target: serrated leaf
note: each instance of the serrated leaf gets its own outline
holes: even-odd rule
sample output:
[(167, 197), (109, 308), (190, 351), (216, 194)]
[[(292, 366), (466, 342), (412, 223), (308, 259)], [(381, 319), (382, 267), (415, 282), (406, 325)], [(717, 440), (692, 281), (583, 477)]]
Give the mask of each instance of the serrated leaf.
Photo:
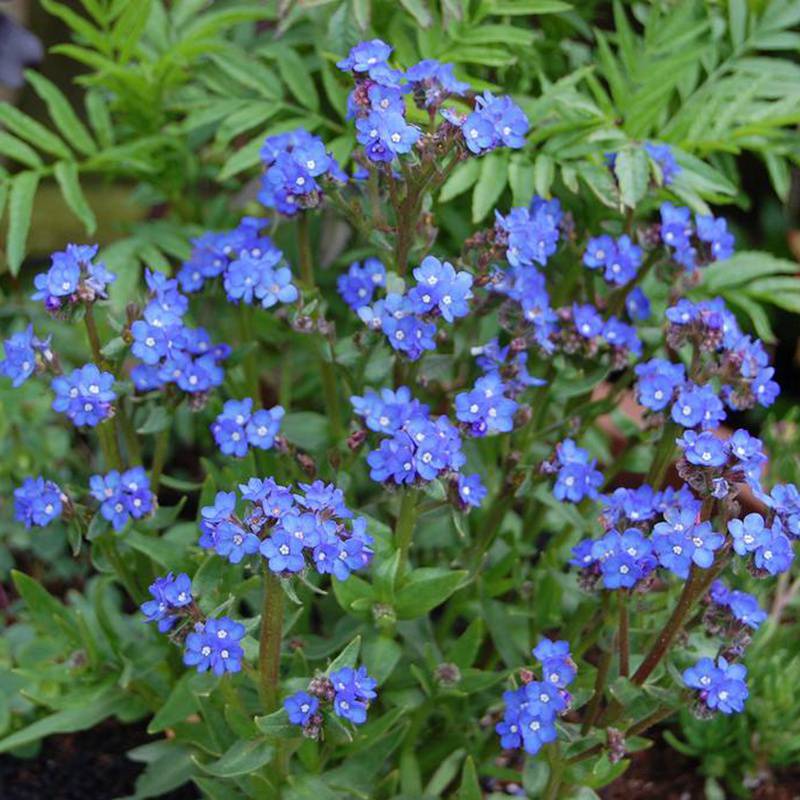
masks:
[(23, 141), (4, 131), (0, 131), (0, 155), (3, 155), (25, 166), (35, 168), (41, 166), (43, 162), (35, 150)]
[(400, 4), (413, 16), (418, 25), (424, 28), (429, 28), (433, 20), (431, 13), (425, 0), (400, 0)]
[(83, 223), (88, 235), (92, 235), (95, 231), (97, 226), (95, 216), (87, 201), (80, 185), (77, 165), (73, 162), (61, 161), (55, 165), (54, 173), (62, 194), (67, 204), (79, 220)]
[(645, 195), (647, 191), (649, 179), (649, 164), (646, 153), (640, 146), (623, 150), (616, 155), (614, 170), (619, 184), (622, 203), (629, 208), (634, 208)]
[(27, 238), (30, 227), (33, 204), (40, 178), (38, 173), (30, 171), (17, 173), (13, 180), (9, 198), (8, 229), (6, 247), (6, 255), (9, 268), (12, 275), (17, 275), (25, 257)]
[(319, 110), (319, 99), (317, 91), (304, 60), (291, 48), (285, 47), (278, 50), (276, 62), (278, 70), (288, 89), (301, 105), (314, 111)]
[(78, 151), (88, 156), (96, 152), (96, 145), (88, 131), (75, 112), (67, 99), (58, 87), (39, 73), (32, 70), (26, 70), (25, 75), (29, 82), (45, 103), (49, 114), (59, 131), (70, 144)]

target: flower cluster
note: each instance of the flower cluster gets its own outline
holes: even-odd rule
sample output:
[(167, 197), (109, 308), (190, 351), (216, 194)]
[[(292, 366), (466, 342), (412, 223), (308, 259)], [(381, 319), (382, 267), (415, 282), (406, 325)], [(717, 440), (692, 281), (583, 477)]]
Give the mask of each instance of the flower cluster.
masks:
[(496, 210), (495, 235), (495, 242), (505, 249), (505, 257), (511, 267), (531, 267), (537, 265), (546, 266), (548, 260), (556, 251), (560, 236), (560, 226), (563, 219), (563, 212), (558, 199), (545, 200), (535, 195), (529, 207), (515, 207), (504, 217)]
[(660, 169), (662, 182), (664, 186), (668, 186), (672, 184), (675, 177), (683, 170), (677, 162), (669, 145), (662, 143), (649, 141), (644, 143), (644, 149), (650, 157), (652, 161), (656, 163)]
[(557, 717), (568, 709), (571, 699), (566, 687), (575, 679), (577, 669), (570, 655), (568, 642), (562, 641), (553, 641), (544, 638), (533, 651), (533, 656), (538, 660), (542, 675), (542, 681), (533, 680), (530, 672), (523, 674), (523, 684), (520, 688), (505, 692), (503, 696), (505, 704), (503, 720), (495, 726), (500, 737), (502, 747), (508, 749), (522, 748), (531, 755), (537, 754), (544, 744), (554, 741), (557, 735), (556, 726)]
[(422, 135), (418, 127), (407, 122), (404, 96), (410, 89), (402, 72), (391, 68), (387, 63), (393, 48), (376, 39), (369, 42), (362, 42), (353, 47), (348, 56), (337, 64), (340, 70), (353, 73), (355, 86), (348, 99), (348, 116), (356, 118), (356, 139), (361, 144), (368, 159), (377, 163), (389, 163), (397, 156), (409, 153)]
[(355, 262), (350, 265), (347, 272), (340, 275), (337, 281), (338, 293), (351, 309), (357, 312), (362, 307), (371, 303), (376, 289), (386, 286), (386, 268), (377, 258), (366, 258), (362, 264)]
[(632, 242), (629, 236), (623, 235), (616, 239), (608, 235), (603, 235), (589, 240), (583, 258), (584, 265), (591, 269), (603, 269), (603, 274), (606, 281), (616, 285), (623, 285), (634, 279), (642, 263), (642, 249)]
[(466, 118), (461, 126), (462, 136), (467, 147), (473, 154), (481, 155), (503, 146), (518, 150), (524, 146), (530, 125), (525, 113), (507, 96), (496, 97), (487, 91), (475, 99), (475, 108)]
[(776, 575), (789, 570), (794, 559), (794, 553), (790, 539), (786, 535), (780, 519), (776, 516), (770, 526), (759, 513), (749, 513), (742, 519), (733, 519), (728, 522), (728, 532), (732, 538), (734, 551), (739, 555), (748, 559), (748, 563), (755, 576)]
[(334, 671), (328, 676), (318, 676), (311, 680), (307, 691), (299, 691), (287, 697), (284, 701), (284, 706), (290, 722), (301, 727), (305, 737), (317, 739), (322, 735), (323, 718), (321, 708), (321, 702), (331, 707), (335, 715), (356, 725), (362, 724), (366, 721), (368, 705), (377, 695), (375, 691), (378, 682), (368, 675), (366, 668), (362, 666), (357, 669), (350, 667), (343, 667)]
[(736, 622), (756, 631), (767, 618), (767, 614), (760, 606), (756, 597), (743, 591), (729, 589), (721, 580), (715, 580), (712, 584), (709, 594), (710, 599), (716, 606), (726, 610)]
[(597, 500), (599, 487), (603, 484), (603, 476), (596, 468), (596, 459), (591, 458), (589, 454), (585, 449), (578, 447), (572, 439), (566, 439), (557, 445), (554, 457), (542, 464), (542, 472), (557, 475), (553, 493), (557, 500), (578, 503), (586, 497)]
[(661, 222), (660, 229), (661, 240), (670, 252), (672, 258), (690, 272), (699, 266), (729, 258), (734, 253), (734, 237), (727, 229), (726, 219), (709, 216), (697, 215), (693, 226), (690, 209), (665, 202), (660, 209)]
[(631, 355), (638, 358), (642, 351), (642, 345), (635, 328), (611, 314), (606, 320), (594, 305), (573, 303), (572, 307), (560, 308), (558, 314), (563, 324), (558, 337), (554, 338), (563, 352), (570, 354), (577, 353), (586, 358), (594, 358), (605, 348), (609, 348), (612, 355), (612, 363), (615, 368), (625, 368)]
[(322, 191), (321, 181), (332, 180), (344, 183), (347, 179), (336, 160), (327, 150), (321, 139), (302, 128), (289, 132), (267, 137), (260, 151), (260, 156), (265, 169), (258, 198), (267, 208), (274, 208), (281, 213), (291, 216), (302, 210), (317, 207), (321, 201)]
[(140, 519), (153, 511), (156, 504), (156, 498), (150, 488), (149, 479), (143, 467), (134, 467), (122, 473), (114, 470), (105, 475), (95, 475), (90, 478), (91, 495), (100, 503), (100, 514), (112, 524), (115, 531), (121, 531), (130, 519)]
[(370, 430), (386, 435), (377, 449), (370, 452), (367, 457), (371, 478), (376, 481), (399, 485), (430, 481), (448, 475), (454, 479), (466, 460), (461, 450), (461, 438), (457, 429), (445, 415), (432, 420), (428, 407), (413, 398), (408, 387), (401, 387), (394, 391), (385, 388), (379, 393), (368, 389), (363, 396), (350, 397), (356, 414), (362, 417)]
[(321, 574), (331, 574), (343, 581), (355, 570), (365, 567), (371, 561), (373, 538), (367, 533), (365, 517), (355, 517), (345, 504), (342, 492), (333, 485), (317, 481), (311, 484), (298, 484), (301, 491), (296, 492), (269, 479), (252, 478), (238, 487), (246, 507), (244, 513), (237, 515), (236, 508), (237, 500), (235, 492), (218, 492), (213, 505), (201, 508), (200, 545), (213, 550), (233, 563), (239, 563), (245, 557), (260, 553), (273, 572), (286, 575), (300, 572), (310, 566)]
[(724, 658), (720, 657), (715, 661), (709, 658), (702, 658), (693, 666), (685, 670), (682, 677), (686, 686), (698, 691), (697, 698), (703, 709), (721, 712), (726, 715), (743, 712), (745, 700), (750, 696), (745, 681), (747, 673), (746, 666), (739, 664), (729, 664)]
[(455, 398), (456, 418), (464, 424), (470, 435), (480, 437), (491, 434), (511, 432), (514, 425), (514, 416), (519, 406), (515, 400), (505, 395), (508, 389), (499, 374), (495, 372), (478, 379), (471, 390), (457, 394)]
[(43, 301), (45, 307), (49, 312), (54, 313), (81, 302), (90, 303), (107, 297), (107, 288), (117, 277), (108, 271), (102, 263), (93, 263), (98, 250), (97, 245), (78, 245), (70, 244), (65, 251), (52, 254), (51, 265), (47, 272), (36, 275), (34, 280), (35, 292), (31, 299)]
[(189, 328), (182, 319), (188, 310), (188, 299), (178, 289), (178, 280), (167, 278), (164, 274), (147, 270), (146, 279), (150, 294), (141, 319), (134, 321), (130, 329), (132, 340), (132, 353), (143, 362), (132, 369), (131, 376), (135, 386), (140, 391), (150, 391), (174, 382), (185, 393), (200, 395), (221, 384), (225, 374), (219, 363), (230, 355), (230, 347), (224, 344), (212, 345), (208, 333), (202, 328)]
[(285, 412), (282, 406), (275, 406), (269, 410), (265, 409), (252, 410), (253, 399), (246, 398), (242, 401), (230, 400), (225, 403), (222, 411), (211, 426), (211, 431), (218, 446), (223, 454), (244, 457), (250, 446), (265, 450), (270, 449), (273, 445)]
[(388, 293), (385, 300), (379, 300), (371, 306), (365, 304), (357, 309), (358, 315), (370, 328), (382, 330), (393, 349), (402, 353), (412, 360), (416, 360), (427, 350), (434, 350), (436, 346), (435, 339), (437, 331), (436, 320), (441, 318), (450, 323), (469, 312), (469, 301), (472, 297), (472, 276), (465, 271), (456, 271), (451, 264), (428, 255), (412, 273), (418, 283), (404, 294)]
[(52, 356), (50, 349), (50, 338), (43, 340), (37, 339), (33, 333), (33, 328), (30, 324), (25, 330), (15, 333), (3, 343), (5, 353), (5, 357), (0, 363), (0, 374), (10, 379), (14, 388), (21, 386), (39, 367), (41, 362), (42, 367)]
[(51, 386), (55, 394), (52, 407), (55, 411), (66, 414), (77, 427), (85, 425), (93, 427), (113, 415), (113, 404), (117, 396), (113, 388), (115, 378), (111, 373), (100, 370), (96, 365), (89, 363), (67, 375), (56, 376), (52, 381)]
[(64, 505), (68, 501), (66, 496), (57, 484), (40, 476), (35, 478), (29, 477), (24, 480), (22, 485), (14, 490), (15, 517), (27, 527), (44, 527), (61, 516)]
[(767, 407), (773, 403), (779, 392), (778, 384), (773, 380), (774, 370), (769, 364), (769, 358), (761, 342), (743, 334), (734, 316), (719, 297), (710, 301), (695, 303), (684, 299), (666, 310), (666, 315), (670, 324), (667, 333), (667, 342), (676, 350), (686, 343), (690, 343), (701, 352), (707, 354), (708, 362), (705, 367), (710, 377), (716, 378), (721, 385), (721, 397), (732, 410), (740, 410), (749, 408), (757, 404)]
[(153, 599), (143, 603), (140, 608), (148, 622), (157, 622), (159, 632), (164, 633), (170, 630), (179, 619), (183, 609), (193, 603), (190, 577), (184, 573), (175, 576), (170, 572), (165, 576), (157, 578), (149, 587), (149, 591)]
[(194, 629), (185, 639), (184, 664), (196, 667), (198, 672), (213, 671), (218, 677), (227, 672), (233, 673), (241, 671), (244, 652), (240, 642), (246, 632), (244, 626), (226, 616), (195, 623)]

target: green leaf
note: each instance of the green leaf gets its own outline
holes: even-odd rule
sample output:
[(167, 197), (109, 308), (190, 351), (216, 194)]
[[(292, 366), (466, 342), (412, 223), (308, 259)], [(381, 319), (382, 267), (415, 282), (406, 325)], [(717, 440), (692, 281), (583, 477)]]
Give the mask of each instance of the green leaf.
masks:
[(0, 740), (0, 753), (26, 746), (56, 733), (69, 733), (89, 729), (116, 713), (125, 699), (116, 687), (107, 686), (89, 695), (83, 694), (75, 696), (75, 704), (44, 717), (31, 724)]
[(256, 137), (231, 155), (225, 163), (217, 177), (217, 181), (223, 181), (236, 175), (245, 170), (251, 169), (260, 162), (260, 151), (263, 143), (263, 139)]
[(344, 667), (354, 667), (358, 658), (361, 646), (361, 635), (354, 637), (336, 658), (331, 662), (326, 671), (326, 676)]
[(465, 761), (463, 766), (461, 783), (458, 791), (457, 800), (482, 800), (483, 794), (480, 785), (476, 768), (472, 757), (468, 756)]
[(85, 99), (86, 111), (90, 123), (101, 146), (107, 148), (113, 145), (115, 140), (114, 129), (106, 98), (102, 90), (88, 90)]
[(282, 47), (277, 52), (277, 64), (278, 70), (288, 89), (301, 105), (314, 111), (319, 110), (319, 97), (308, 68), (303, 59), (292, 48)]
[(4, 125), (13, 133), (44, 151), (63, 159), (69, 159), (73, 156), (70, 151), (60, 139), (41, 124), (9, 104), (0, 102), (0, 122)]
[(629, 208), (635, 208), (639, 202), (646, 195), (649, 179), (649, 163), (645, 151), (639, 147), (635, 147), (622, 150), (616, 155), (614, 169), (619, 185), (622, 202)]
[(747, 0), (728, 0), (729, 28), (732, 42), (735, 48), (740, 48), (745, 39), (748, 13)]
[(284, 739), (295, 738), (300, 735), (300, 731), (298, 727), (289, 722), (286, 710), (282, 708), (281, 709), (265, 716), (256, 717), (254, 721), (259, 730), (267, 737), (273, 739)]
[(151, 734), (158, 733), (185, 720), (199, 708), (195, 693), (191, 689), (191, 683), (195, 676), (195, 672), (187, 672), (182, 675), (172, 689), (166, 700), (160, 706), (148, 726), (147, 731)]
[(440, 191), (438, 199), (440, 203), (445, 203), (460, 195), (473, 186), (478, 179), (481, 169), (481, 162), (477, 159), (472, 158), (458, 165), (448, 179), (443, 185)]
[(508, 156), (504, 153), (491, 153), (481, 158), (481, 174), (473, 192), (472, 205), (472, 222), (477, 223), (482, 221), (489, 212), (496, 204), (506, 185), (508, 177)]
[(35, 150), (21, 140), (6, 132), (0, 131), (0, 154), (12, 159), (26, 166), (35, 168), (41, 166), (43, 162)]
[(571, 10), (573, 5), (559, 0), (495, 0), (491, 4), (490, 13), (497, 15), (520, 15), (557, 13)]
[(66, 203), (76, 216), (83, 224), (88, 234), (92, 235), (95, 231), (97, 226), (95, 216), (87, 201), (80, 185), (77, 165), (73, 162), (60, 161), (55, 165), (54, 173)]
[(527, 206), (530, 202), (534, 191), (535, 169), (534, 165), (529, 161), (521, 157), (517, 156), (511, 158), (508, 169), (509, 183), (512, 193), (512, 204), (515, 206)]
[(398, 618), (403, 619), (412, 619), (422, 616), (445, 601), (456, 590), (468, 573), (462, 570), (452, 571), (440, 568), (418, 568), (409, 574), (407, 581), (397, 593), (395, 606)]
[(152, 407), (147, 417), (140, 427), (137, 428), (137, 433), (144, 435), (154, 434), (164, 430), (170, 426), (172, 421), (172, 415), (167, 409), (160, 405)]
[(380, 635), (366, 641), (363, 648), (363, 661), (370, 675), (377, 680), (379, 685), (384, 683), (394, 670), (402, 655), (402, 649), (398, 643), (387, 636)]
[(702, 281), (701, 288), (711, 296), (724, 289), (749, 283), (755, 279), (774, 275), (785, 274), (794, 275), (798, 270), (797, 263), (784, 259), (774, 257), (768, 253), (756, 251), (742, 251), (736, 253), (728, 259), (716, 262), (710, 265), (702, 271)]
[(357, 24), (362, 31), (365, 31), (369, 28), (371, 15), (371, 0), (352, 0), (353, 13)]
[(40, 178), (39, 173), (28, 171), (18, 173), (13, 179), (9, 200), (7, 243), (6, 241), (6, 255), (9, 269), (13, 275), (17, 275), (25, 257), (27, 239), (30, 226), (34, 200)]
[(425, 0), (400, 0), (400, 4), (413, 16), (418, 25), (423, 28), (427, 28), (432, 24), (433, 20), (431, 13)]
[(472, 666), (477, 656), (484, 637), (484, 623), (481, 617), (476, 617), (447, 653), (448, 660), (456, 665), (462, 670)]
[(252, 773), (264, 766), (272, 759), (274, 752), (273, 745), (262, 739), (250, 741), (236, 741), (217, 761), (204, 763), (196, 757), (192, 758), (200, 769), (214, 777), (231, 778)]
[(97, 147), (88, 131), (75, 112), (67, 99), (58, 87), (39, 73), (32, 70), (26, 70), (25, 75), (28, 81), (45, 103), (49, 113), (59, 131), (70, 144), (78, 151), (88, 156), (96, 152)]
[(314, 412), (295, 412), (286, 414), (281, 422), (281, 432), (289, 442), (305, 450), (316, 452), (323, 450), (327, 446), (329, 439), (329, 421), (324, 415)]

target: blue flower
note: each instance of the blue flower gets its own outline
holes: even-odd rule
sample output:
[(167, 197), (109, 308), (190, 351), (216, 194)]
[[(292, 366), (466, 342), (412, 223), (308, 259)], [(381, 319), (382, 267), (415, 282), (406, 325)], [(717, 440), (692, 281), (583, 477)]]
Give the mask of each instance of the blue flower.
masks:
[(14, 490), (15, 517), (19, 521), (24, 523), (27, 529), (34, 526), (44, 527), (61, 516), (66, 497), (58, 485), (40, 476), (35, 478), (29, 477), (24, 480), (21, 486)]
[(642, 250), (632, 242), (629, 236), (623, 235), (616, 240), (609, 236), (605, 235), (589, 240), (582, 262), (591, 269), (604, 268), (604, 274), (605, 280), (614, 285), (624, 285), (635, 277), (642, 262)]
[(94, 264), (92, 260), (97, 252), (98, 246), (78, 245), (69, 244), (65, 251), (53, 253), (50, 269), (46, 272), (35, 275), (34, 282), (35, 292), (31, 299), (44, 301), (45, 307), (48, 311), (56, 311), (66, 303), (74, 303), (80, 301), (92, 302), (98, 298), (105, 298), (107, 285), (115, 280), (115, 276), (101, 264)]
[(636, 365), (634, 370), (638, 378), (636, 389), (638, 402), (644, 406), (654, 411), (661, 411), (671, 403), (675, 390), (685, 381), (685, 368), (681, 363), (675, 364), (660, 358), (654, 358), (647, 362)]
[(319, 707), (319, 700), (304, 691), (300, 691), (284, 699), (284, 707), (286, 711), (290, 722), (296, 725), (305, 726), (317, 712)]
[(767, 614), (760, 606), (757, 599), (748, 593), (736, 590), (728, 590), (722, 581), (717, 580), (711, 586), (710, 595), (713, 602), (728, 609), (736, 620), (746, 626), (756, 631), (760, 626), (767, 618)]
[(710, 245), (711, 255), (712, 260), (725, 260), (733, 254), (735, 241), (733, 235), (727, 231), (727, 221), (723, 218), (715, 218), (711, 216), (702, 216), (698, 215), (696, 219), (696, 227), (698, 239)]
[(354, 311), (362, 307), (371, 303), (376, 288), (385, 287), (386, 279), (386, 271), (384, 266), (377, 258), (366, 258), (362, 266), (359, 262), (352, 263), (345, 274), (340, 275), (337, 280), (337, 288), (342, 298)]
[(591, 552), (593, 559), (599, 563), (604, 586), (608, 589), (631, 588), (650, 573), (655, 566), (652, 543), (643, 537), (638, 529), (632, 528), (621, 534), (613, 529), (594, 543)]
[(457, 488), (460, 501), (466, 507), (480, 507), (487, 492), (479, 474), (473, 474), (468, 476), (460, 475), (458, 477)]
[(648, 319), (651, 312), (650, 301), (639, 286), (633, 288), (627, 296), (625, 302), (626, 311), (631, 320), (639, 321)]
[(376, 38), (370, 41), (361, 42), (353, 47), (350, 51), (348, 57), (336, 63), (339, 70), (371, 74), (376, 67), (385, 66), (392, 52), (392, 48), (381, 40)]
[(711, 385), (699, 386), (690, 382), (682, 387), (671, 410), (671, 416), (673, 421), (685, 427), (690, 428), (701, 426), (705, 429), (714, 428), (725, 418), (725, 412), (722, 404)]
[(772, 538), (769, 530), (765, 525), (763, 517), (757, 513), (749, 513), (742, 519), (733, 519), (728, 521), (728, 531), (733, 539), (733, 546), (736, 553), (740, 555), (746, 555), (768, 544)]
[(5, 358), (0, 362), (0, 375), (4, 375), (10, 379), (14, 388), (21, 386), (35, 371), (37, 367), (36, 352), (41, 352), (46, 355), (49, 350), (49, 339), (44, 341), (37, 339), (33, 333), (33, 328), (30, 324), (25, 330), (15, 333), (8, 339), (4, 341)]
[(725, 714), (740, 713), (748, 696), (748, 691), (745, 681), (747, 672), (745, 666), (738, 664), (730, 664), (721, 656), (716, 663), (710, 658), (702, 658), (693, 666), (684, 671), (683, 679), (686, 686), (699, 690), (699, 700), (712, 710), (718, 710)]
[(472, 152), (479, 155), (501, 146), (518, 149), (524, 146), (529, 128), (529, 122), (522, 109), (506, 96), (495, 97), (488, 91), (476, 98), (475, 109), (466, 119), (461, 127), (466, 146)]
[(191, 589), (191, 580), (187, 574), (181, 573), (175, 578), (171, 572), (165, 576), (157, 578), (150, 586), (149, 591), (153, 599), (143, 603), (140, 607), (148, 622), (157, 622), (159, 632), (163, 633), (169, 630), (174, 625), (178, 618), (174, 611), (191, 604), (193, 600)]
[(382, 389), (379, 394), (370, 388), (366, 390), (363, 397), (351, 396), (351, 403), (356, 414), (364, 418), (364, 422), (370, 430), (387, 434), (393, 433), (401, 429), (403, 425), (417, 415), (427, 419), (428, 415), (428, 407), (422, 404), (412, 396), (409, 388), (401, 386), (395, 391), (388, 389)]
[(303, 545), (299, 540), (285, 531), (278, 529), (260, 544), (260, 552), (268, 561), (270, 570), (276, 573), (287, 572), (291, 573), (300, 572), (305, 566), (305, 560), (303, 554)]
[(65, 413), (76, 426), (95, 426), (112, 415), (112, 404), (117, 394), (113, 391), (114, 377), (110, 372), (102, 372), (96, 365), (89, 363), (69, 374), (54, 378), (51, 385), (56, 395), (52, 405), (54, 411)]
[(546, 265), (550, 256), (556, 252), (560, 234), (559, 225), (563, 216), (558, 200), (547, 202), (535, 196), (529, 208), (522, 207), (514, 208), (504, 217), (495, 211), (496, 221), (495, 227), (500, 243), (506, 242), (506, 260), (514, 267)]
[(574, 679), (577, 673), (577, 669), (570, 653), (569, 643), (565, 641), (554, 641), (543, 637), (531, 653), (540, 662), (545, 682), (560, 689), (566, 688)]
[(663, 143), (647, 141), (644, 145), (645, 150), (650, 157), (658, 166), (660, 170), (663, 186), (669, 186), (673, 181), (675, 176), (679, 174), (682, 170), (675, 159), (670, 146)]
[(378, 682), (369, 676), (365, 668), (361, 667), (356, 670), (350, 667), (344, 667), (330, 674), (330, 679), (334, 689), (334, 712), (339, 716), (356, 724), (361, 724), (366, 721), (366, 712), (370, 701), (376, 697), (375, 688)]
[(756, 567), (767, 572), (773, 576), (785, 572), (790, 568), (794, 558), (794, 554), (790, 540), (783, 532), (781, 522), (777, 519), (767, 531), (769, 538), (755, 550), (753, 560)]
[(573, 440), (567, 439), (556, 446), (556, 459), (557, 479), (553, 491), (554, 496), (561, 501), (567, 500), (578, 503), (585, 497), (596, 499), (598, 495), (597, 491), (602, 484), (603, 480), (602, 474), (595, 469), (596, 459), (591, 459), (587, 451), (577, 446)]
[(242, 670), (243, 649), (239, 643), (246, 631), (242, 624), (224, 616), (217, 619), (208, 619), (205, 624), (199, 623), (193, 632), (188, 635), (185, 642), (184, 663), (188, 666), (195, 666), (198, 672), (204, 672), (210, 669), (219, 677), (226, 672), (236, 673)]
[(469, 310), (468, 300), (472, 298), (472, 276), (464, 271), (457, 272), (449, 262), (443, 263), (433, 256), (427, 256), (413, 273), (419, 284), (409, 295), (415, 313), (427, 313), (436, 307), (447, 322), (453, 322), (455, 318), (465, 316)]
[(411, 85), (415, 99), (420, 107), (431, 109), (438, 108), (449, 95), (462, 95), (470, 88), (469, 84), (456, 80), (453, 73), (453, 65), (448, 63), (443, 64), (433, 59), (425, 59), (407, 70), (406, 77)]
[(577, 331), (583, 338), (590, 339), (601, 334), (603, 327), (603, 320), (594, 306), (590, 304), (579, 305), (576, 303), (572, 305), (573, 321)]
[(507, 388), (498, 374), (490, 374), (478, 379), (471, 391), (459, 393), (455, 398), (456, 416), (460, 421), (468, 424), (471, 434), (475, 436), (484, 436), (488, 434), (503, 433), (511, 431), (514, 425), (514, 417), (519, 407), (517, 402), (505, 395)]
[(709, 432), (697, 433), (691, 430), (687, 430), (682, 437), (676, 440), (677, 444), (683, 451), (688, 462), (697, 466), (712, 467), (718, 467), (724, 465), (728, 458), (725, 443)]
[(751, 383), (751, 390), (757, 402), (764, 407), (768, 407), (772, 405), (780, 392), (780, 387), (772, 378), (776, 371), (770, 366), (759, 371)]

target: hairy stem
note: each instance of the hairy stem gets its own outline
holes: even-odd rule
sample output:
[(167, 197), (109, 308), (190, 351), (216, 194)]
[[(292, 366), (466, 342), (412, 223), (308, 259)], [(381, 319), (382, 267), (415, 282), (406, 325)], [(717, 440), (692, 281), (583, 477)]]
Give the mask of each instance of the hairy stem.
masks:
[(629, 656), (630, 651), (629, 640), (629, 618), (628, 603), (629, 597), (628, 592), (624, 591), (618, 593), (619, 615), (618, 638), (619, 660), (619, 672), (622, 677), (628, 677), (630, 671)]
[(280, 664), (284, 603), (284, 594), (278, 577), (266, 567), (264, 579), (264, 588), (259, 645), (260, 698), (267, 714), (273, 711), (278, 707), (280, 672)]

